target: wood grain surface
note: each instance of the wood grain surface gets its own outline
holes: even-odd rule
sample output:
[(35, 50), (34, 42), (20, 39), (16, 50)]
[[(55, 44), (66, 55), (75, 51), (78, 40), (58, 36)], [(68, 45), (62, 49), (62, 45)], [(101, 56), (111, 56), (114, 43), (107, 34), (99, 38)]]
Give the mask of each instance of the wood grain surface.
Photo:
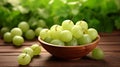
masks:
[(32, 41), (25, 41), (25, 43), (20, 47), (16, 47), (12, 45), (14, 44), (10, 43), (4, 43), (4, 42), (1, 37), (0, 40), (0, 67), (120, 67), (120, 31), (115, 31), (111, 33), (99, 33), (101, 37), (101, 39), (98, 47), (102, 48), (105, 54), (105, 56), (104, 60), (94, 60), (87, 57), (84, 57), (80, 59), (74, 60), (65, 60), (59, 59), (54, 57), (50, 54), (43, 48), (42, 47), (42, 51), (39, 56), (35, 56), (32, 60), (29, 65), (23, 66), (18, 64), (17, 61), (17, 56), (21, 53), (22, 49), (31, 45), (35, 43), (39, 43), (36, 39)]

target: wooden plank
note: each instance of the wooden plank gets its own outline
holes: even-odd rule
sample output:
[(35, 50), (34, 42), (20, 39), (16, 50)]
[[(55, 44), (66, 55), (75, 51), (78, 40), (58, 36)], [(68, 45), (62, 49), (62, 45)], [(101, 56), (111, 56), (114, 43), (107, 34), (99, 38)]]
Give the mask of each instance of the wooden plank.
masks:
[[(28, 46), (23, 46), (19, 47), (11, 46), (0, 46), (0, 53), (13, 53), (22, 52), (22, 48), (23, 49), (26, 47), (30, 47)], [(43, 52), (46, 51), (42, 46), (41, 49)]]
[[(97, 45), (100, 47), (105, 51), (116, 51), (120, 51), (119, 45), (120, 47), (120, 42), (101, 42)], [(0, 51), (1, 53), (8, 52), (12, 52), (10, 53), (14, 52), (13, 53), (17, 52), (21, 52), (23, 48), (24, 50), (25, 47), (29, 47), (31, 45), (24, 45), (20, 47), (16, 47), (11, 45), (12, 46), (0, 46)], [(45, 51), (43, 48), (41, 49), (44, 51)], [(113, 50), (111, 50), (111, 49), (112, 49)]]
[(107, 46), (112, 45), (120, 45), (120, 42), (99, 42), (99, 44), (104, 45), (109, 45)]
[(103, 42), (120, 42), (120, 36), (112, 36), (102, 37), (102, 35), (100, 41)]
[[(33, 66), (34, 67), (34, 66), (47, 67), (58, 67), (56, 66), (64, 67), (68, 66), (69, 67), (81, 67), (79, 66), (84, 67), (88, 66), (89, 67), (89, 66), (92, 67), (107, 67), (112, 66), (110, 67), (115, 66), (117, 67), (120, 66), (120, 59), (119, 61), (120, 57), (120, 53), (118, 52), (105, 52), (105, 56), (104, 60), (100, 60), (98, 61), (85, 57), (80, 59), (74, 60), (63, 60), (56, 58), (52, 56), (48, 53), (41, 53), (41, 55), (39, 56), (34, 57), (30, 64), (29, 65), (29, 66)], [(2, 67), (9, 66), (19, 66), (19, 64), (17, 62), (17, 56), (16, 55), (14, 56), (0, 56), (0, 60), (1, 58), (0, 62), (0, 66), (4, 66)]]
[[(6, 53), (4, 52), (10, 53), (21, 52), (23, 48), (24, 49), (26, 47), (30, 47), (28, 46), (24, 46), (17, 48), (13, 46), (1, 46), (0, 49), (0, 53)], [(116, 52), (120, 51), (120, 47), (119, 49), (120, 45), (120, 44), (100, 44), (97, 46), (103, 49), (103, 50), (107, 52), (110, 51), (118, 51)], [(45, 48), (44, 50), (42, 46), (42, 51), (45, 51)]]
[(98, 34), (105, 37), (106, 36), (119, 36), (120, 34), (120, 30), (115, 30), (117, 31), (114, 31), (110, 33), (100, 33)]
[[(24, 46), (28, 45), (29, 46), (35, 43), (38, 43), (39, 44), (38, 40), (26, 41), (25, 39), (25, 41), (22, 45)], [(0, 40), (0, 46), (13, 46), (13, 43), (5, 43), (1, 38)]]
[(112, 51), (116, 52), (120, 52), (120, 47), (118, 46), (108, 47), (110, 46), (100, 46), (101, 49), (103, 49), (103, 51), (108, 52), (112, 52)]

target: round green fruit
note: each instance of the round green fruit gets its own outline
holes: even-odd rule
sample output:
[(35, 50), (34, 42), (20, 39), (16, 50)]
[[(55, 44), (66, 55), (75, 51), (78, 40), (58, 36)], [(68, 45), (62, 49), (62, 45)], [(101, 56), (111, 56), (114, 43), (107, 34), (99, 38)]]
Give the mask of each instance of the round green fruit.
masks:
[(31, 47), (32, 51), (33, 49), (33, 54), (35, 55), (39, 55), (41, 51), (41, 47), (37, 44), (33, 44)]
[(34, 55), (33, 54), (33, 50), (29, 47), (27, 47), (23, 49), (22, 52), (30, 55), (31, 57), (31, 59)]
[(22, 31), (23, 32), (27, 32), (25, 31), (29, 30), (29, 28), (30, 28), (28, 23), (24, 21), (23, 21), (19, 23), (18, 26)]
[(104, 59), (104, 52), (99, 48), (95, 48), (92, 52), (92, 58), (97, 60), (101, 60)]
[(25, 37), (27, 40), (31, 40), (35, 38), (35, 32), (31, 29), (25, 32)]
[(13, 40), (13, 44), (17, 46), (21, 46), (24, 42), (24, 38), (21, 36), (14, 36), (12, 42)]
[(6, 32), (3, 37), (4, 41), (7, 42), (12, 42), (12, 36), (10, 32)]
[(19, 28), (13, 28), (11, 31), (11, 33), (12, 37), (17, 36), (15, 35), (22, 36), (22, 34), (23, 34), (21, 29)]
[(28, 55), (30, 54), (23, 53), (21, 54), (17, 57), (18, 64), (19, 63), (21, 65), (26, 65), (30, 63), (31, 59), (32, 58)]

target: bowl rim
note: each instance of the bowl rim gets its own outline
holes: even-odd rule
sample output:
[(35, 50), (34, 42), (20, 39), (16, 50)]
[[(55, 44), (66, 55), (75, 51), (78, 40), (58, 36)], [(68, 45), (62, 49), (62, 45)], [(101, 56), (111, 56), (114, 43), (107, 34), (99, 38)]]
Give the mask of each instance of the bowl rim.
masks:
[(98, 35), (96, 39), (90, 43), (82, 45), (72, 46), (64, 46), (56, 45), (49, 43), (46, 42), (41, 39), (40, 36), (38, 36), (38, 40), (41, 44), (41, 42), (45, 44), (46, 45), (52, 46), (55, 47), (69, 47), (67, 48), (74, 47), (82, 47), (91, 45), (99, 41), (100, 41), (100, 36)]

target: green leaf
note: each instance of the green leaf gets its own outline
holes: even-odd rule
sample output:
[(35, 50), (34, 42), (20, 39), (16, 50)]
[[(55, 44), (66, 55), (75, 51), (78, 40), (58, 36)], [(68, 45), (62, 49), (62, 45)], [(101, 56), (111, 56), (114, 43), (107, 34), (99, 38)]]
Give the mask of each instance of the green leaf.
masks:
[(100, 30), (100, 27), (101, 25), (99, 20), (95, 18), (92, 19), (88, 21), (89, 28), (94, 28), (98, 30)]
[(102, 11), (101, 11), (103, 14), (108, 13), (112, 13), (117, 11), (117, 5), (114, 0), (106, 0), (102, 2), (101, 7)]
[(118, 17), (115, 21), (115, 27), (118, 29), (120, 29), (120, 17)]
[(45, 8), (43, 7), (48, 7), (49, 0), (21, 0), (21, 2), (22, 6), (23, 6), (33, 11), (37, 10), (39, 7)]
[[(66, 8), (67, 6), (60, 0), (53, 0), (53, 2), (49, 5), (52, 11), (51, 15), (54, 16), (55, 15), (59, 15), (63, 13), (64, 13), (64, 11), (68, 10)], [(59, 6), (58, 7), (58, 5), (59, 5)]]
[(96, 8), (96, 7), (100, 6), (100, 4), (105, 0), (94, 0), (90, 1), (92, 0), (87, 0), (83, 5), (86, 7), (92, 8)]

